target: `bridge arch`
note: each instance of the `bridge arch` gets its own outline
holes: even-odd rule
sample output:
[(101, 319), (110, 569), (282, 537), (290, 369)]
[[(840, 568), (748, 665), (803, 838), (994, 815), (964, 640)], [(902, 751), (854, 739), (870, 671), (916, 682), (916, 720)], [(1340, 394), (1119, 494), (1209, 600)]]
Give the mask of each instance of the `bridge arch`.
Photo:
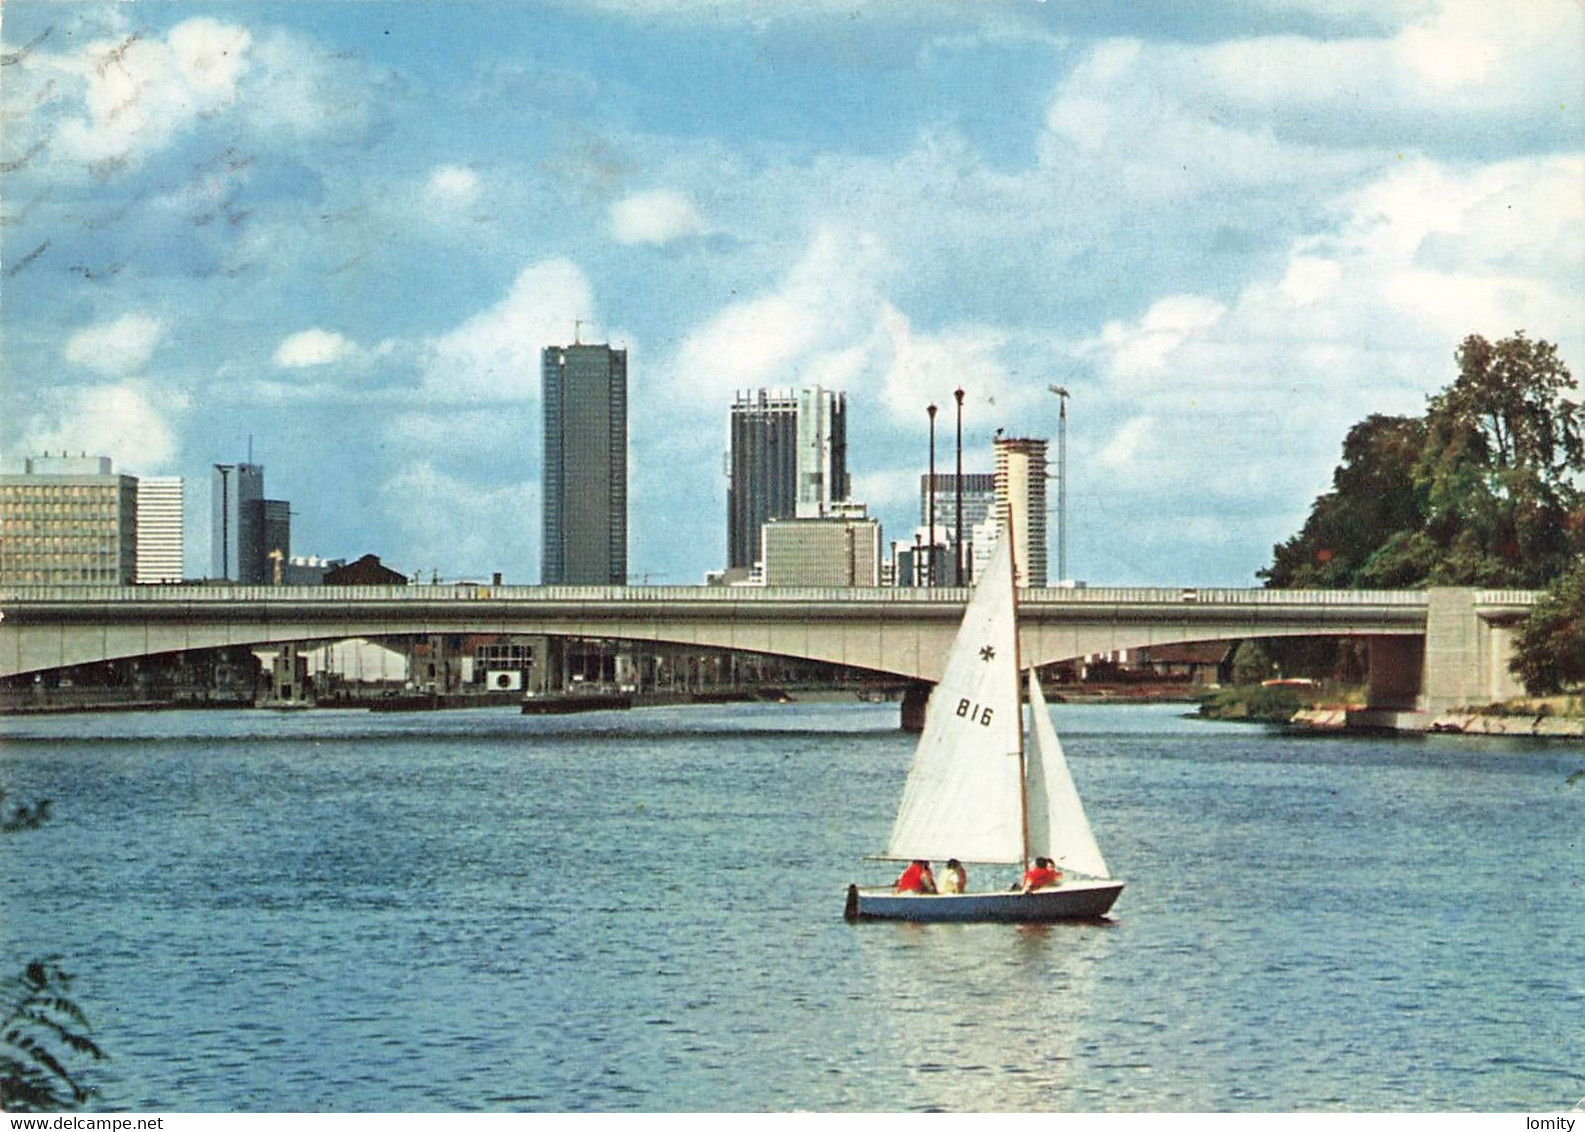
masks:
[[(968, 594), (962, 589), (736, 589), (717, 587), (57, 587), (0, 590), (0, 677), (116, 659), (233, 646), (254, 647), (372, 637), (469, 633), (604, 638), (722, 649), (815, 660), (930, 682), (939, 679)], [(1092, 654), (1157, 645), (1267, 637), (1336, 635), (1398, 640), (1400, 661), (1424, 668), (1414, 673), (1418, 696), (1432, 705), (1452, 695), (1472, 702), (1504, 678), (1507, 636), (1536, 594), (1463, 590), (1403, 591), (1312, 591), (1096, 588), (1030, 590), (1021, 592), (1021, 648), (1026, 664), (1047, 664)]]

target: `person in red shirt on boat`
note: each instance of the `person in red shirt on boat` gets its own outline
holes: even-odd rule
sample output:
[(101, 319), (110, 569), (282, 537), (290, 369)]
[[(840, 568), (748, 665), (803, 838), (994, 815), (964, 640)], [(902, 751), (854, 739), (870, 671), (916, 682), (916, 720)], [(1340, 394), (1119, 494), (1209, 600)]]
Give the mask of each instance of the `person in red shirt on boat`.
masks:
[(934, 878), (928, 862), (924, 860), (914, 860), (899, 877), (895, 884), (895, 890), (900, 893), (935, 894), (937, 890)]
[(1048, 857), (1037, 857), (1034, 864), (1024, 874), (1020, 890), (1025, 893), (1060, 883), (1063, 876)]

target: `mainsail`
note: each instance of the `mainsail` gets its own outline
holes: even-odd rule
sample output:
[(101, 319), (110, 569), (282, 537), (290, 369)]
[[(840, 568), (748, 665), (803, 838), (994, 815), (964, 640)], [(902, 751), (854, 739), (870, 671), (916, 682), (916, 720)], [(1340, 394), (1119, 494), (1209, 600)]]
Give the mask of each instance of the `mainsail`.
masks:
[(941, 680), (930, 697), (924, 729), (910, 771), (886, 855), (896, 859), (958, 859), (982, 863), (1023, 863), (1024, 853), (1020, 791), (1020, 748), (1022, 721), (1019, 706), (1017, 646), (1010, 536), (1000, 538), (967, 608)]
[(1070, 773), (1035, 672), (1029, 671), (1029, 700), (1034, 741), (1029, 756), (1029, 767), (1027, 772), (1030, 849), (1032, 853), (1051, 856), (1060, 868), (1103, 879), (1111, 875), (1095, 840)]

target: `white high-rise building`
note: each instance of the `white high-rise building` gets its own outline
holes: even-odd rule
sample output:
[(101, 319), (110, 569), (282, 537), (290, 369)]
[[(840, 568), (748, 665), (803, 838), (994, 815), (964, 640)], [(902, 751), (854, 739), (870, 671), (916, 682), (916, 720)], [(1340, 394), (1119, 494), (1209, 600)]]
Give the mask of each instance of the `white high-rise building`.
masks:
[(1039, 439), (998, 437), (994, 442), (995, 462), (995, 513), (1004, 525), (1010, 512), (1014, 543), (1013, 550), (1019, 585), (1041, 587), (1047, 586), (1047, 518), (1046, 514), (1047, 440)]
[(832, 504), (849, 498), (849, 479), (846, 466), (846, 394), (817, 386), (800, 391), (797, 416), (798, 446), (796, 463), (797, 473), (797, 497), (795, 514), (797, 518), (820, 518), (832, 515)]
[(180, 477), (137, 477), (135, 584), (161, 584), (182, 582), (184, 574), (184, 480)]

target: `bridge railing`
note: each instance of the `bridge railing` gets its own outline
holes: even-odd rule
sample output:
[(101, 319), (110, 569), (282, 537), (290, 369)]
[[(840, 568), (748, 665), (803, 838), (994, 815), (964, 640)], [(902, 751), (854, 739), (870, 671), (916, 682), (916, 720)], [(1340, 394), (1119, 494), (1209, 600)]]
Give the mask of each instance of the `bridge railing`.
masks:
[[(64, 585), (16, 586), (0, 589), (0, 603), (165, 603), (251, 602), (266, 603), (478, 602), (483, 601), (654, 603), (730, 603), (785, 602), (876, 604), (964, 604), (970, 591), (959, 587), (919, 588), (652, 586), (503, 586), (460, 584), (441, 586), (343, 586), (193, 585), (126, 586)], [(1256, 588), (1146, 587), (1049, 587), (1020, 590), (1020, 601), (1030, 605), (1091, 604), (1181, 605), (1425, 606), (1429, 601), (1427, 591), (1287, 590)], [(1481, 591), (1477, 600), (1484, 604), (1531, 604), (1536, 596), (1528, 591)]]
[(1543, 594), (1538, 591), (1516, 590), (1485, 590), (1476, 592), (1475, 600), (1477, 605), (1533, 605)]

